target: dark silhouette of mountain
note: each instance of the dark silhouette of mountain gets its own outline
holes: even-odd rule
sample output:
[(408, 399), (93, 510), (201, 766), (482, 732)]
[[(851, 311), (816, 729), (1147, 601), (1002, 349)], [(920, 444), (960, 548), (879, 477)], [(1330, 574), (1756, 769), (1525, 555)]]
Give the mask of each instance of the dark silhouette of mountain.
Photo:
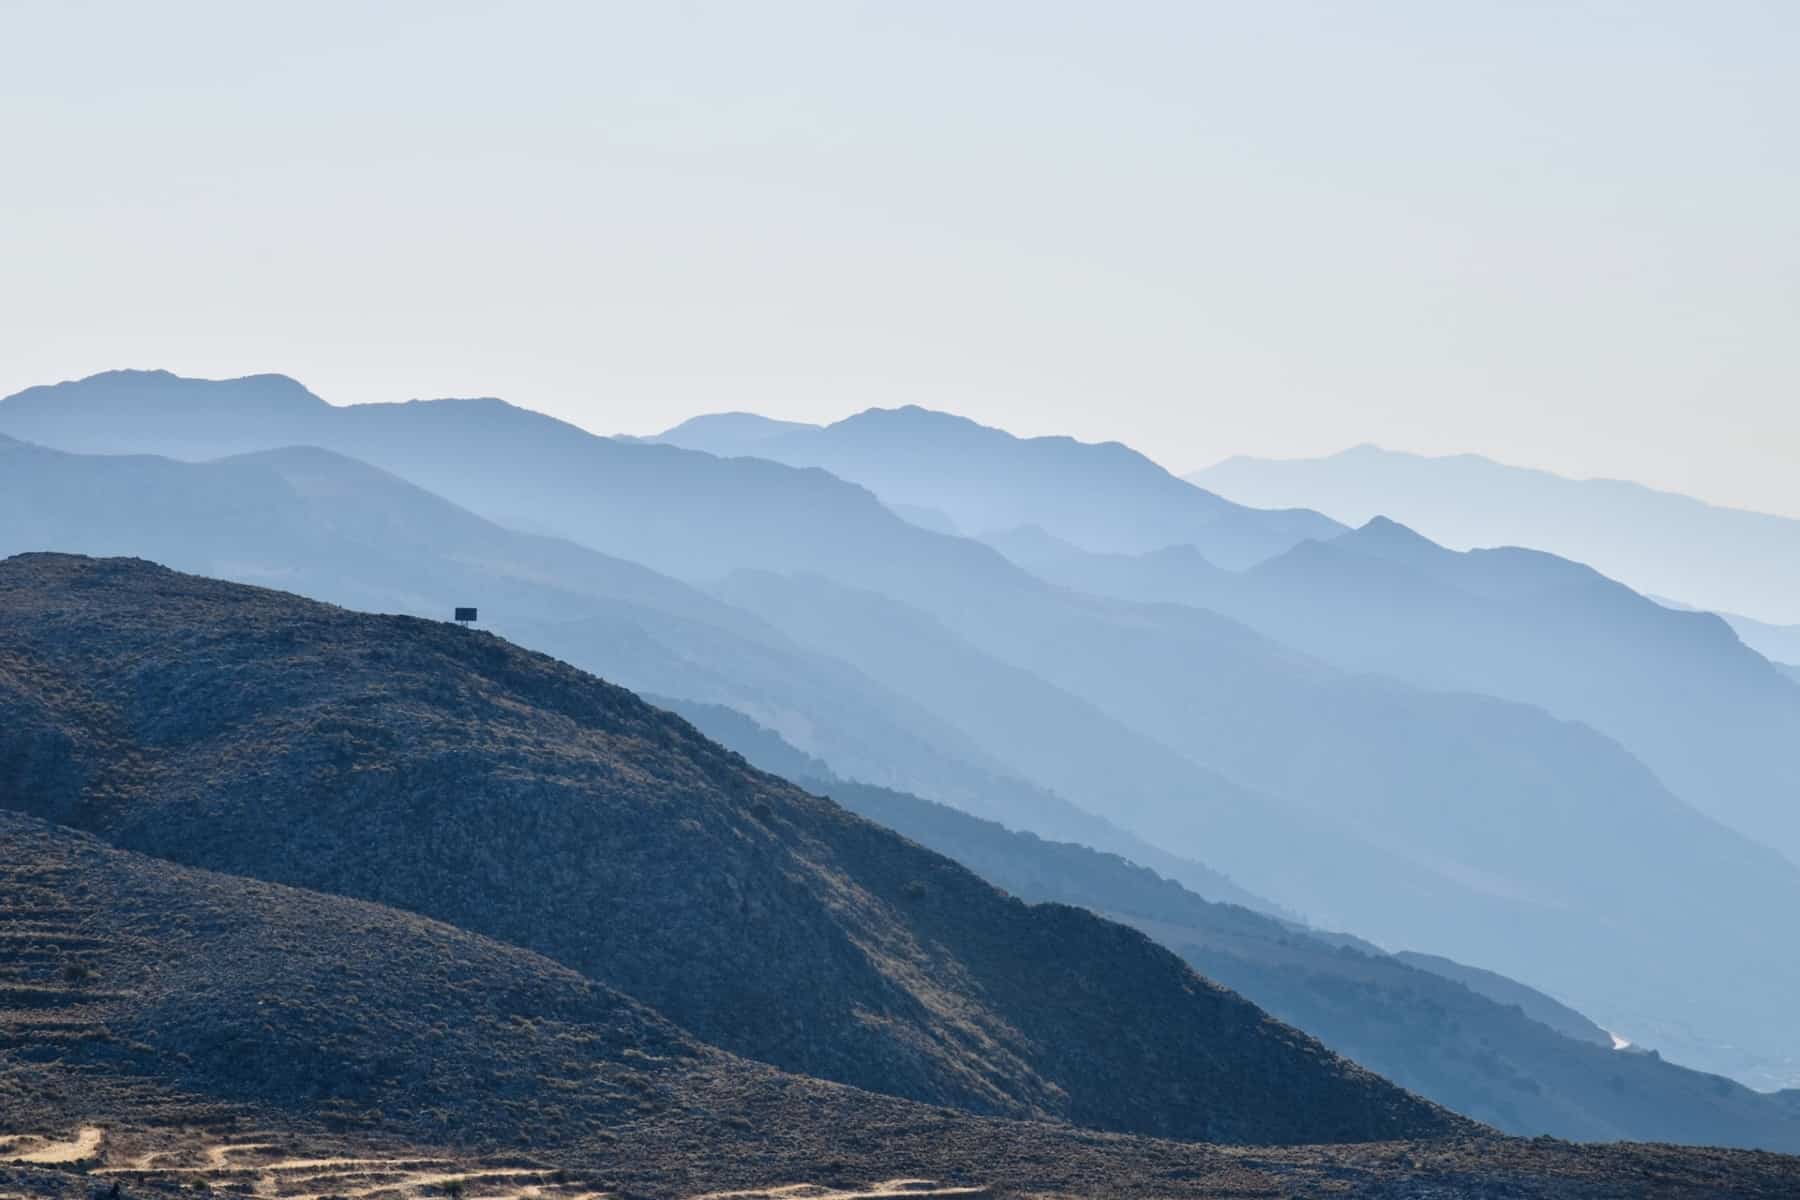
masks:
[(951, 414), (910, 406), (891, 410), (872, 409), (828, 426), (797, 425), (736, 413), (696, 417), (662, 434), (658, 440), (723, 456), (749, 456), (822, 469), (868, 487), (889, 504), (918, 506), (947, 513), (960, 530), (977, 533), (1033, 523), (1092, 550), (1147, 550), (1174, 543), (1195, 543), (1220, 563), (1246, 566), (1307, 538), (1329, 536), (1340, 528), (1314, 512), (1249, 510), (1180, 480), (1142, 455), (1118, 443), (1088, 444), (1064, 437), (1020, 438)]
[(1765, 621), (1800, 622), (1800, 520), (1722, 507), (1625, 481), (1569, 479), (1542, 471), (1504, 465), (1476, 455), (1426, 457), (1363, 446), (1326, 458), (1303, 460), (1229, 459), (1186, 478), (1247, 505), (1308, 505), (1353, 526), (1386, 515), (1453, 549), (1525, 545), (1584, 563), (1643, 592), (1671, 596), (1703, 607), (1750, 614)]
[(1466, 1190), (1478, 1178), (1524, 1195), (1607, 1196), (1652, 1175), (1662, 1195), (1785, 1195), (1800, 1172), (1800, 1159), (1667, 1147), (1591, 1148), (1470, 1133), (1423, 1142), (1260, 1150), (1255, 1160), (1214, 1146), (1094, 1134), (1064, 1126), (983, 1118), (790, 1075), (709, 1048), (634, 1001), (538, 955), (385, 906), (177, 866), (24, 815), (0, 810), (0, 1128), (7, 1129), (0, 1183), (11, 1194), (85, 1200), (94, 1195), (356, 1194), (582, 1198), (608, 1194), (678, 1197), (745, 1188), (772, 1199), (799, 1182), (856, 1191), (908, 1170), (965, 1185), (961, 1192), (909, 1184), (912, 1195), (1026, 1194), (1225, 1197), (1329, 1187), (1334, 1195), (1389, 1196), (1396, 1184)]
[[(1216, 872), (1161, 852), (1061, 798), (1011, 775), (990, 753), (927, 707), (905, 701), (844, 664), (807, 651), (750, 615), (656, 572), (561, 540), (515, 534), (366, 464), (313, 448), (287, 448), (211, 463), (186, 463), (146, 456), (71, 455), (0, 438), (0, 555), (55, 547), (96, 555), (140, 554), (187, 571), (283, 588), (353, 608), (442, 617), (456, 603), (478, 598), (490, 629), (638, 690), (734, 706), (802, 737), (845, 776), (910, 788), (1010, 823), (1132, 854), (1212, 895)], [(1215, 894), (1268, 907), (1238, 889)]]
[(357, 614), (284, 594), (182, 575), (140, 561), (29, 554), (0, 562), (0, 796), (7, 807), (98, 833), (119, 847), (190, 865), (387, 904), (527, 948), (642, 1000), (707, 1042), (791, 1070), (975, 1112), (1064, 1119), (1100, 1128), (1227, 1141), (1334, 1141), (1453, 1133), (1461, 1121), (1369, 1074), (1198, 976), (1140, 934), (1070, 907), (1021, 905), (950, 861), (750, 766), (676, 717), (575, 669), (450, 623)]
[(1440, 1103), (1512, 1133), (1591, 1139), (1627, 1139), (1800, 1148), (1800, 1119), (1787, 1105), (1729, 1080), (1673, 1065), (1654, 1055), (1615, 1052), (1610, 1035), (1576, 1011), (1512, 979), (1436, 956), (1405, 952), (1390, 956), (1365, 943), (1314, 932), (1240, 907), (1206, 901), (1153, 871), (1110, 854), (1013, 831), (928, 800), (818, 774), (798, 751), (736, 713), (699, 706), (699, 727), (763, 769), (781, 769), (804, 786), (961, 863), (1022, 900), (1075, 904), (1138, 927), (1254, 1002), (1319, 1036), (1334, 1049)]
[(1021, 669), (1262, 800), (1252, 806), (1176, 791), (1134, 807), (1131, 792), (1077, 798), (1149, 843), (1216, 863), (1244, 886), (1320, 924), (1484, 965), (1567, 998), (1634, 1041), (1655, 1044), (1689, 1062), (1745, 1071), (1792, 1054), (1800, 1019), (1781, 998), (1800, 991), (1800, 967), (1764, 915), (1800, 904), (1795, 868), (1695, 814), (1613, 741), (1525, 706), (1349, 674), (1214, 613), (1093, 598), (1047, 585), (985, 546), (909, 525), (868, 492), (821, 471), (601, 438), (491, 400), (337, 408), (297, 399), (277, 422), (252, 405), (241, 420), (183, 399), (184, 390), (228, 394), (234, 386), (155, 378), (105, 376), (0, 404), (0, 427), (28, 414), (38, 435), (92, 442), (96, 414), (107, 417), (106, 440), (178, 452), (185, 448), (324, 442), (488, 515), (508, 516), (683, 578), (717, 578), (739, 568), (821, 577), (905, 602), (996, 661)]
[[(9, 1018), (0, 1068), (21, 1093), (49, 1050), (61, 1061), (61, 1087), (34, 1100), (71, 1120), (179, 1115), (183, 1095), (367, 1125), (417, 1138), (575, 1142), (629, 1120), (728, 1096), (803, 1084), (700, 1043), (642, 1005), (543, 957), (392, 908), (172, 865), (15, 812), (0, 811), (0, 937), (7, 948), (0, 998)], [(551, 1122), (542, 1110), (545, 1096), (555, 1096), (562, 1115)]]
[(1800, 692), (1715, 615), (1673, 611), (1577, 563), (1528, 549), (1451, 552), (1386, 518), (1326, 542), (1307, 542), (1244, 573), (1219, 572), (1189, 557), (1173, 570), (1170, 550), (1138, 560), (1056, 548), (1041, 538), (1010, 538), (1015, 560), (1066, 586), (1136, 599), (1190, 603), (1232, 615), (1269, 636), (1351, 670), (1384, 674), (1433, 689), (1472, 691), (1535, 705), (1561, 718), (1583, 721), (1620, 742), (1690, 804), (1800, 860), (1800, 812), (1791, 801), (1800, 791)]

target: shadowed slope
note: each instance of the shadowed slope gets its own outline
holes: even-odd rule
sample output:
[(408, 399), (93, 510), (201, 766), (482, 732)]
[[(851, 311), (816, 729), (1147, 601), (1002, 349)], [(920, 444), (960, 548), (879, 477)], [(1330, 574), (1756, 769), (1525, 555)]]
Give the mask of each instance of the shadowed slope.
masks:
[(1347, 1063), (1199, 977), (1137, 933), (1073, 909), (1012, 902), (955, 864), (765, 774), (625, 691), (491, 637), (440, 623), (352, 614), (287, 595), (185, 577), (141, 562), (30, 555), (0, 564), (0, 793), (9, 805), (102, 833), (117, 844), (174, 860), (389, 903), (531, 948), (647, 1001), (702, 1038), (789, 1069), (979, 1111), (1056, 1116), (1107, 1128), (1243, 1141), (1356, 1139), (1447, 1130), (1455, 1119)]
[(188, 1094), (285, 1113), (297, 1121), (325, 1120), (409, 1137), (490, 1143), (570, 1143), (641, 1116), (697, 1104), (706, 1094), (774, 1087), (780, 1073), (706, 1047), (641, 1005), (541, 956), (384, 906), (187, 868), (113, 848), (91, 837), (14, 812), (0, 811), (0, 996), (8, 1036), (0, 1047), (0, 1096), (25, 1083), (50, 1051), (61, 1069), (55, 1092), (33, 1088), (44, 1113), (63, 1110), (70, 1119), (155, 1119)]

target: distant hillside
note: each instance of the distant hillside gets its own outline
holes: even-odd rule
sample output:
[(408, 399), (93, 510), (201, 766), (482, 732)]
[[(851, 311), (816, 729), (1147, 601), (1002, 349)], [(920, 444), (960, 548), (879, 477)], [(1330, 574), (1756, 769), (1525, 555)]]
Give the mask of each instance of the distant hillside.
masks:
[[(1800, 624), (1781, 625), (1760, 621), (1730, 612), (1714, 613), (1727, 623), (1744, 644), (1780, 667), (1800, 663)], [(1658, 603), (1681, 612), (1701, 611), (1692, 606), (1663, 596), (1650, 596)]]
[(572, 668), (449, 623), (355, 614), (288, 595), (184, 576), (141, 562), (30, 554), (0, 562), (0, 791), (6, 805), (100, 833), (119, 846), (184, 863), (389, 904), (528, 948), (645, 1001), (708, 1042), (791, 1070), (977, 1112), (1058, 1117), (1101, 1128), (1230, 1141), (1337, 1141), (1449, 1132), (1458, 1120), (1344, 1061), (1195, 974), (1140, 934), (1072, 908), (1012, 902), (956, 864), (749, 766), (673, 716)]
[(696, 417), (661, 434), (660, 441), (724, 456), (749, 456), (825, 470), (871, 489), (887, 503), (943, 512), (964, 532), (977, 534), (1035, 522), (1080, 545), (1097, 550), (1147, 550), (1174, 543), (1195, 543), (1219, 563), (1245, 566), (1289, 547), (1304, 538), (1329, 536), (1340, 528), (1315, 512), (1261, 511), (1233, 504), (1178, 479), (1142, 455), (1118, 443), (1088, 444), (1064, 437), (1020, 438), (951, 414), (910, 406), (891, 410), (872, 409), (825, 427), (773, 421), (741, 413)]
[(1240, 907), (1210, 903), (1142, 866), (1088, 848), (1039, 839), (913, 796), (841, 780), (807, 776), (805, 761), (768, 731), (716, 710), (699, 714), (709, 732), (762, 767), (783, 766), (806, 786), (957, 861), (1025, 901), (1075, 904), (1135, 925), (1256, 1003), (1314, 1033), (1334, 1049), (1434, 1100), (1509, 1132), (1602, 1140), (1623, 1139), (1748, 1145), (1774, 1149), (1800, 1150), (1800, 1112), (1729, 1080), (1675, 1066), (1651, 1055), (1615, 1053), (1606, 1031), (1556, 1001), (1503, 976), (1432, 956), (1358, 949)]
[(1611, 1048), (1615, 1044), (1612, 1035), (1574, 1009), (1536, 990), (1496, 973), (1438, 956), (1400, 950), (1393, 957), (1408, 965), (1462, 984), (1472, 991), (1504, 1006), (1516, 1007), (1528, 1017), (1576, 1041)]
[(1247, 505), (1307, 505), (1354, 526), (1380, 515), (1392, 518), (1453, 549), (1525, 546), (1580, 561), (1643, 592), (1671, 596), (1705, 608), (1748, 614), (1764, 621), (1800, 624), (1800, 520), (1714, 506), (1688, 497), (1618, 480), (1577, 480), (1468, 455), (1432, 458), (1362, 446), (1330, 457), (1305, 460), (1230, 459), (1186, 478)]
[[(776, 734), (737, 711), (715, 705), (648, 698), (678, 713), (711, 739), (742, 755), (757, 768), (796, 782), (819, 794), (836, 795), (841, 792), (846, 806), (884, 825), (890, 822), (858, 805), (858, 797), (906, 795), (842, 778), (820, 761), (797, 750)], [(1187, 888), (1208, 898), (1287, 918), (1262, 898), (1248, 892), (1225, 875), (1183, 860), (1173, 863), (1186, 876), (1199, 876)], [(1134, 858), (1173, 877), (1165, 856), (1147, 848)], [(991, 880), (991, 876), (960, 853), (954, 853), (930, 840), (911, 833), (907, 834), (965, 864)], [(983, 828), (1005, 829), (1004, 824), (971, 817)], [(932, 803), (907, 796), (908, 800), (924, 805)], [(1035, 834), (1020, 833), (1021, 837), (1035, 840)]]
[(1204, 890), (1213, 876), (1206, 868), (1157, 851), (1108, 822), (1022, 779), (940, 714), (898, 696), (846, 664), (809, 651), (751, 615), (670, 577), (567, 541), (515, 533), (366, 464), (316, 448), (283, 448), (210, 463), (189, 463), (147, 456), (75, 455), (0, 437), (0, 555), (51, 548), (98, 555), (139, 555), (186, 571), (270, 586), (359, 609), (442, 617), (456, 604), (477, 603), (484, 628), (640, 691), (732, 706), (804, 743), (838, 772), (956, 803), (1012, 825), (1156, 860), (1158, 866)]
[(1793, 666), (1800, 663), (1800, 624), (1778, 625), (1758, 621), (1732, 613), (1719, 613), (1721, 617), (1747, 646), (1781, 666)]
[(1269, 636), (1352, 671), (1387, 675), (1432, 689), (1477, 692), (1535, 705), (1561, 718), (1582, 721), (1620, 742), (1692, 805), (1800, 861), (1800, 813), (1790, 801), (1800, 790), (1800, 692), (1712, 614), (1675, 612), (1580, 564), (1537, 551), (1510, 549), (1452, 552), (1383, 517), (1326, 542), (1307, 542), (1246, 572), (1225, 572), (1172, 549), (1141, 557), (1089, 555), (1073, 547), (1015, 533), (995, 542), (1015, 560), (1058, 584), (1142, 601), (1186, 603), (1231, 615)]
[(1211, 903), (1114, 856), (1011, 832), (943, 806), (867, 786), (840, 783), (824, 789), (837, 801), (954, 858), (1022, 899), (1077, 904), (1136, 926), (1187, 958), (1198, 970), (1320, 1038), (1337, 1051), (1431, 1099), (1506, 1131), (1581, 1139), (1666, 1141), (1800, 1150), (1800, 1114), (1730, 1079), (1565, 1036), (1535, 1018), (1555, 1003), (1506, 978), (1485, 973), (1487, 987), (1512, 995), (1503, 1001), (1416, 966), (1418, 957), (1361, 952), (1242, 908)]

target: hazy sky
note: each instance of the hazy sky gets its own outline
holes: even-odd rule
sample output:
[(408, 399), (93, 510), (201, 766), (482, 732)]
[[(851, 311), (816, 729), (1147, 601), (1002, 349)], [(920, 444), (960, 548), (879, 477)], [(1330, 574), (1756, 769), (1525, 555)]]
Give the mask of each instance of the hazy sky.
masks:
[(737, 407), (812, 421), (905, 401), (952, 409), (1018, 431), (1123, 439), (1180, 469), (1233, 453), (1314, 455), (1364, 441), (1429, 452), (1472, 450), (1570, 473), (1627, 476), (1729, 502), (1800, 515), (1800, 11), (1799, 3), (987, 3), (450, 4), (0, 3), (0, 392), (117, 366), (163, 366), (188, 374), (292, 373), (334, 402), (493, 393), (603, 431), (651, 432), (695, 412)]

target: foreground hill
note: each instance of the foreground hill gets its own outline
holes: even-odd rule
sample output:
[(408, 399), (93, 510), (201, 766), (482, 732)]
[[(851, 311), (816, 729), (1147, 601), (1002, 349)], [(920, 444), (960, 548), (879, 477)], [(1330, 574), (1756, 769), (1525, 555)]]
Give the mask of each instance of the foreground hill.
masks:
[(1353, 526), (1386, 515), (1453, 549), (1523, 545), (1580, 561), (1643, 592), (1674, 597), (1684, 602), (1781, 623), (1800, 622), (1800, 520), (1722, 507), (1627, 481), (1567, 478), (1543, 471), (1506, 465), (1475, 455), (1428, 457), (1363, 446), (1321, 459), (1292, 460), (1230, 459), (1187, 478), (1248, 505), (1307, 504)]
[(188, 577), (140, 561), (26, 554), (0, 564), (0, 795), (5, 805), (100, 833), (120, 846), (180, 862), (390, 904), (534, 950), (646, 1002), (708, 1042), (788, 1069), (973, 1111), (1062, 1118), (1102, 1128), (1231, 1141), (1352, 1140), (1446, 1132), (1459, 1120), (1357, 1068), (1202, 978), (1139, 934), (1068, 907), (1020, 905), (947, 860), (748, 765), (634, 695), (495, 638), (438, 622), (354, 614), (279, 593)]
[[(69, 1121), (182, 1116), (181, 1095), (208, 1097), (222, 1106), (278, 1111), (297, 1121), (326, 1121), (414, 1138), (505, 1145), (573, 1142), (641, 1117), (783, 1088), (806, 1089), (807, 1083), (705, 1046), (641, 1004), (535, 954), (385, 906), (176, 866), (19, 813), (0, 810), (0, 1000), (8, 1031), (0, 1049), (0, 1101), (15, 1121), (22, 1104)], [(28, 1088), (35, 1065), (54, 1055), (61, 1069), (57, 1087)]]
[(1118, 443), (1088, 444), (1064, 437), (1019, 438), (956, 415), (911, 406), (891, 410), (871, 409), (825, 427), (773, 421), (743, 413), (698, 416), (663, 433), (657, 440), (722, 456), (750, 456), (805, 467), (819, 467), (867, 487), (900, 512), (938, 511), (963, 533), (978, 534), (1035, 523), (1093, 550), (1143, 551), (1178, 543), (1198, 544), (1213, 560), (1235, 567), (1257, 562), (1306, 539), (1332, 536), (1342, 528), (1314, 511), (1249, 509), (1174, 477), (1146, 457)]
[(1800, 1159), (1660, 1147), (1583, 1148), (1469, 1132), (1422, 1142), (1245, 1150), (1093, 1133), (1059, 1125), (983, 1118), (790, 1075), (707, 1047), (632, 1000), (537, 955), (380, 905), (177, 866), (18, 813), (0, 814), (0, 1152), (0, 1194), (89, 1200), (119, 1184), (130, 1197), (376, 1195), (402, 1200), (467, 1193), (503, 1200), (596, 1200), (604, 1194), (691, 1198), (725, 1189), (751, 1189), (745, 1200), (775, 1200), (800, 1183), (839, 1197), (1013, 1195), (1240, 1197), (1251, 1195), (1394, 1196), (1396, 1186), (1444, 1195), (1619, 1196), (1651, 1184), (1664, 1196), (1785, 1196), (1800, 1178)]

